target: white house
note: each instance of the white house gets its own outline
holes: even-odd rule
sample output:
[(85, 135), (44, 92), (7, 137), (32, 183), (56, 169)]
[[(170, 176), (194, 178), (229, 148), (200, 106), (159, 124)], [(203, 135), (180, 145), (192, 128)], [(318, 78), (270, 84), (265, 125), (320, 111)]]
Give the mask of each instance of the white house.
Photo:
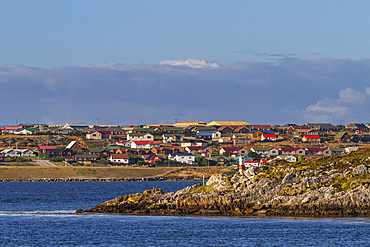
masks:
[(27, 149), (8, 149), (4, 150), (0, 153), (2, 154), (6, 157), (21, 157), (35, 156), (34, 152), (31, 151)]
[(109, 157), (109, 161), (110, 161), (114, 164), (128, 164), (129, 162), (129, 158), (127, 153), (123, 154), (111, 154), (110, 159)]
[(127, 135), (127, 141), (154, 141), (154, 136), (152, 134), (146, 133), (130, 133), (128, 134)]
[(35, 133), (26, 129), (20, 129), (22, 130), (15, 131), (14, 134), (21, 135), (31, 135)]
[(279, 160), (283, 160), (289, 162), (295, 162), (297, 161), (297, 157), (290, 155), (280, 155), (278, 156), (274, 159)]
[(183, 163), (188, 164), (194, 164), (195, 162), (195, 156), (193, 154), (189, 153), (173, 153), (168, 155), (168, 159)]

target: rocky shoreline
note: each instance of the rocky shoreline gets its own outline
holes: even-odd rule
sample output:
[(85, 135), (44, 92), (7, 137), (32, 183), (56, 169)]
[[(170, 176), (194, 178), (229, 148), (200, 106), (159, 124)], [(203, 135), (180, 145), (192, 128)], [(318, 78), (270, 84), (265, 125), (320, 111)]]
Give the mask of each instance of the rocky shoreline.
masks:
[(140, 214), (167, 215), (222, 215), (245, 216), (350, 216), (370, 216), (370, 166), (366, 165), (370, 162), (370, 152), (366, 151), (347, 155), (335, 155), (331, 157), (326, 157), (312, 161), (293, 164), (281, 163), (273, 164), (256, 168), (251, 168), (231, 176), (213, 175), (204, 186), (198, 185), (190, 186), (176, 192), (165, 193), (162, 189), (154, 189), (131, 195), (121, 196), (96, 206), (92, 209), (84, 210), (79, 209), (78, 212)]
[[(159, 177), (154, 177), (132, 178), (54, 178), (32, 179), (0, 179), (0, 182), (112, 182), (133, 181), (173, 181), (173, 180), (168, 178), (169, 177), (161, 176)], [(188, 178), (184, 178), (184, 180), (175, 180), (176, 181), (194, 181)]]

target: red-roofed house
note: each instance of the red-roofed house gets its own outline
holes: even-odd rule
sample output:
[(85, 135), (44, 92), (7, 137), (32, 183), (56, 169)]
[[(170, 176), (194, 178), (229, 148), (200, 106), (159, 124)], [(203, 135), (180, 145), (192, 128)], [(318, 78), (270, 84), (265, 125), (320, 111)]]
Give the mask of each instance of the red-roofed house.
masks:
[(274, 134), (262, 134), (261, 139), (261, 141), (266, 141), (264, 140), (269, 141), (276, 141), (276, 135)]
[(302, 142), (319, 142), (321, 141), (320, 136), (316, 135), (304, 135), (302, 138)]
[(161, 160), (156, 154), (152, 153), (148, 155), (142, 155), (142, 159), (147, 163), (151, 164), (155, 164), (156, 161), (160, 161)]
[(54, 147), (52, 146), (39, 146), (38, 148), (38, 152), (41, 153), (45, 154), (46, 152), (46, 150), (50, 149), (54, 149)]
[(135, 148), (152, 149), (154, 147), (159, 147), (160, 145), (161, 144), (151, 141), (135, 141), (131, 142), (131, 148)]

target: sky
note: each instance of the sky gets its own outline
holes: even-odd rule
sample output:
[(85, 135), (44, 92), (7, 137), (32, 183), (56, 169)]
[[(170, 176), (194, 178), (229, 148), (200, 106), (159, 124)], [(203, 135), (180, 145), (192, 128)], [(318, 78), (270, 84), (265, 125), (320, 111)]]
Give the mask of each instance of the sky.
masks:
[(318, 122), (330, 122), (336, 124), (354, 122), (369, 122), (370, 84), (370, 39), (368, 11), (370, 7), (370, 1), (220, 1), (216, 0), (156, 1), (97, 1), (93, 0), (65, 1), (41, 0), (29, 1), (14, 0), (3, 2), (0, 11), (0, 89), (2, 93), (0, 100), (0, 125), (21, 123), (37, 123), (62, 124), (66, 122), (78, 122), (95, 123), (97, 117), (100, 123), (129, 124), (170, 123), (181, 121), (243, 120), (255, 124), (274, 124)]

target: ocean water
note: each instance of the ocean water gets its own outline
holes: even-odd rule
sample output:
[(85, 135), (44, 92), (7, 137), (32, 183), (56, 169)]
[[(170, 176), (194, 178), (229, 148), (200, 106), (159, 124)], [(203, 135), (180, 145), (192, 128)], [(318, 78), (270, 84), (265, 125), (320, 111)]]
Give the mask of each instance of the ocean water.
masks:
[(79, 208), (88, 209), (102, 202), (121, 195), (140, 192), (146, 189), (161, 188), (167, 191), (174, 191), (197, 182), (56, 182), (52, 183), (40, 182), (17, 182), (13, 183), (0, 183), (0, 246), (370, 246), (370, 218), (296, 218), (216, 217), (206, 217), (142, 216), (135, 216), (116, 214), (77, 214), (73, 211)]

